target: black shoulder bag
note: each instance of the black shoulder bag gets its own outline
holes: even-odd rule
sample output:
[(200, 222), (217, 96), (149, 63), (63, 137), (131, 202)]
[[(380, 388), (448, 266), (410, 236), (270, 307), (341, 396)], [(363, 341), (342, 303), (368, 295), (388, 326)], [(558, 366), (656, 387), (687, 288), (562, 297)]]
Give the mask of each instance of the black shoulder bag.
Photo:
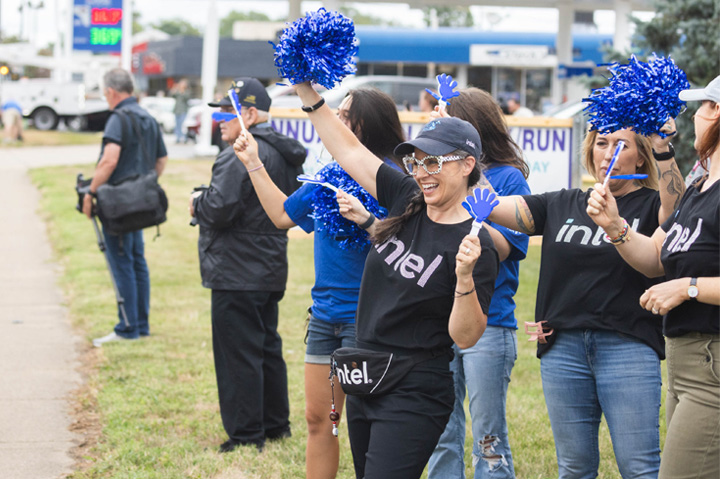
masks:
[[(155, 170), (151, 169), (148, 173), (129, 177), (114, 185), (107, 183), (99, 186), (96, 193), (98, 215), (109, 234), (119, 235), (140, 230), (152, 226), (158, 227), (159, 236), (159, 225), (166, 221), (166, 214), (168, 207), (167, 195), (158, 183), (158, 177)], [(137, 122), (132, 113), (116, 110), (121, 119), (123, 131), (123, 141), (129, 138), (125, 127), (125, 116), (129, 117), (136, 135), (143, 154), (138, 160), (145, 166), (150, 166), (148, 153), (143, 142)]]

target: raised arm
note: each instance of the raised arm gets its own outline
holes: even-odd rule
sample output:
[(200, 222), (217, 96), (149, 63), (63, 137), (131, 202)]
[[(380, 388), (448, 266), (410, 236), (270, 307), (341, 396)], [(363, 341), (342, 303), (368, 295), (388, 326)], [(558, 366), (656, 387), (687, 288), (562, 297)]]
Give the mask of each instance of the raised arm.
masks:
[(250, 132), (246, 130), (245, 135), (240, 135), (233, 144), (233, 148), (237, 157), (246, 167), (255, 192), (258, 197), (263, 208), (270, 219), (278, 229), (288, 229), (296, 225), (285, 210), (284, 204), (287, 197), (273, 181), (258, 156), (258, 144)]
[[(361, 144), (355, 136), (332, 111), (327, 105), (323, 105), (308, 115), (325, 147), (332, 156), (352, 178), (374, 197), (377, 198), (376, 178), (377, 172), (383, 162)], [(295, 90), (305, 106), (311, 107), (319, 103), (322, 98), (312, 87), (309, 82), (294, 85)]]
[[(678, 168), (675, 157), (673, 156), (666, 160), (656, 161), (658, 169), (659, 181), (659, 191), (661, 202), (661, 207), (658, 213), (658, 218), (659, 224), (664, 223), (667, 218), (675, 211), (685, 191), (685, 186), (682, 175)], [(671, 136), (662, 139), (658, 134), (654, 134), (650, 138), (655, 155), (661, 158), (670, 154), (670, 144)], [(661, 129), (662, 132), (672, 135), (676, 130), (674, 119), (670, 119)]]
[[(530, 210), (522, 196), (516, 195), (508, 196), (497, 196), (496, 199), (499, 203), (492, 211), (488, 218), (491, 221), (507, 228), (530, 235), (535, 234), (535, 223)], [(488, 189), (494, 192), (493, 187), (483, 174), (476, 187)]]
[[(625, 261), (635, 269), (650, 278), (657, 277), (664, 274), (664, 268), (660, 260), (660, 251), (666, 235), (664, 231), (658, 227), (651, 238), (636, 232), (628, 232), (628, 241), (616, 245), (617, 250)], [(615, 198), (601, 183), (596, 183), (588, 201), (587, 212), (591, 219), (606, 232), (611, 239), (620, 237), (628, 226), (619, 215)]]

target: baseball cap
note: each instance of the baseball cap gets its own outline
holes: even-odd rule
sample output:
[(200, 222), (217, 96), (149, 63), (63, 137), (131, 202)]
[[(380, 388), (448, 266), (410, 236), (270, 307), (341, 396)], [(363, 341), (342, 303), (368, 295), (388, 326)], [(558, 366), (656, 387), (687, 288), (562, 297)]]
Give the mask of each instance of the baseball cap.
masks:
[(402, 143), (395, 148), (394, 153), (400, 156), (411, 154), (416, 148), (431, 156), (445, 155), (457, 150), (467, 151), (479, 161), (482, 153), (481, 141), (478, 132), (469, 122), (453, 117), (443, 117), (431, 121), (425, 125), (415, 139)]
[[(233, 80), (230, 87), (237, 93), (240, 104), (246, 107), (255, 107), (261, 111), (268, 111), (271, 105), (271, 99), (267, 93), (264, 86), (257, 79), (250, 77), (241, 77)], [(208, 103), (210, 107), (232, 106), (231, 99), (227, 95), (217, 102)]]
[(680, 91), (679, 96), (680, 100), (687, 101), (697, 101), (710, 100), (716, 103), (720, 103), (720, 76), (718, 76), (708, 84), (705, 88), (699, 89), (691, 89)]

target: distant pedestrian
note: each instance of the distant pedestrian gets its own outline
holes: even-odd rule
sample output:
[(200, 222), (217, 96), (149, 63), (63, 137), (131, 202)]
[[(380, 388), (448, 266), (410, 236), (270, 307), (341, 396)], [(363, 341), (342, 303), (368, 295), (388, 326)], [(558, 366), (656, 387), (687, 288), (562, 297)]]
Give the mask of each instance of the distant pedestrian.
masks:
[[(83, 212), (91, 219), (94, 197), (98, 187), (106, 183), (117, 184), (131, 177), (145, 174), (153, 169), (161, 176), (167, 161), (167, 151), (158, 124), (138, 103), (132, 95), (134, 88), (131, 75), (125, 70), (117, 68), (106, 73), (103, 78), (104, 92), (109, 108), (113, 113), (107, 121), (103, 135), (101, 155), (89, 188), (90, 194), (84, 196)], [(120, 294), (124, 300), (125, 320), (122, 310), (118, 310), (120, 320), (110, 334), (93, 340), (94, 346), (99, 347), (106, 342), (135, 339), (149, 335), (150, 277), (144, 254), (144, 243), (142, 230), (116, 235), (111, 234), (103, 227), (109, 263)], [(143, 157), (146, 151), (148, 155), (147, 163), (137, 159)]]
[(427, 91), (424, 89), (420, 91), (419, 102), (419, 108), (421, 112), (425, 112), (429, 113), (435, 110), (439, 103), (437, 99), (434, 97)]
[(524, 118), (533, 117), (534, 113), (528, 108), (524, 106), (520, 103), (518, 95), (513, 95), (508, 99), (507, 104), (507, 109), (510, 115)]
[(176, 143), (180, 143), (185, 142), (186, 138), (182, 128), (184, 122), (189, 108), (188, 104), (191, 93), (188, 87), (188, 81), (183, 79), (170, 89), (170, 95), (176, 100), (173, 112), (175, 116), (175, 129)]
[(2, 122), (4, 126), (4, 143), (11, 143), (17, 141), (22, 141), (22, 109), (20, 105), (12, 99), (9, 99), (0, 106), (0, 110), (2, 111)]

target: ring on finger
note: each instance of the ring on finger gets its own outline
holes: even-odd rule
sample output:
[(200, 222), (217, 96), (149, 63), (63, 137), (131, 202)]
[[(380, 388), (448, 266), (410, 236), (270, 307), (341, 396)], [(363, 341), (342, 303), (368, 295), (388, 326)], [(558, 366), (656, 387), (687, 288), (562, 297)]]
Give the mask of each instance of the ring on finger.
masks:
[(659, 311), (655, 308), (653, 306), (652, 311), (652, 313), (657, 315), (658, 313), (659, 315)]
[(465, 254), (470, 254), (471, 250), (469, 247), (466, 247), (465, 252)]

